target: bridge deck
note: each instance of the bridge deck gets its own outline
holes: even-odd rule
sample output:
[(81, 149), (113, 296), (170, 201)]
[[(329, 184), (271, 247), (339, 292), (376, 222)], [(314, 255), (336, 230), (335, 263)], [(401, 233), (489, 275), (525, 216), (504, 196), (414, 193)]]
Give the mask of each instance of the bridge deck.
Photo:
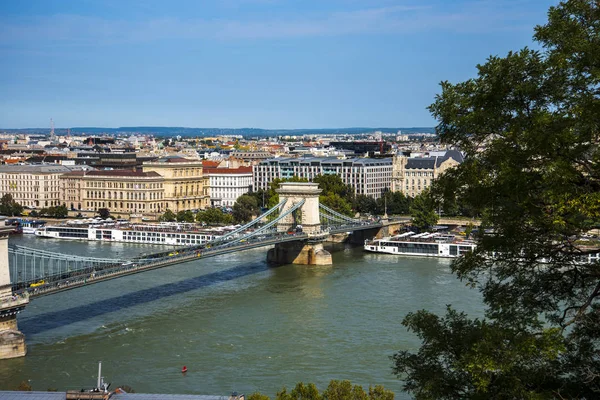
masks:
[[(76, 271), (67, 278), (48, 282), (44, 285), (34, 288), (28, 287), (15, 290), (16, 294), (27, 292), (33, 297), (38, 297), (68, 290), (116, 278), (186, 262), (203, 259), (229, 253), (274, 245), (280, 243), (294, 241), (309, 241), (314, 235), (310, 236), (304, 233), (295, 233), (291, 234), (279, 234), (273, 237), (261, 238), (254, 238), (244, 241), (216, 246), (194, 251), (183, 251), (173, 250), (173, 255), (155, 260), (149, 259), (144, 259), (137, 262), (130, 262), (102, 267), (95, 269), (93, 273)], [(382, 227), (381, 223), (375, 223), (356, 226), (342, 226), (329, 230), (326, 234), (340, 233)]]

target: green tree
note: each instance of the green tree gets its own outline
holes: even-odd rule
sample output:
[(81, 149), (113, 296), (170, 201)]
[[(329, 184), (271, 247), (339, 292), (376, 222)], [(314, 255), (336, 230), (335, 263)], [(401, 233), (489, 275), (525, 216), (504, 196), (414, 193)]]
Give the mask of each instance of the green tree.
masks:
[(310, 383), (305, 385), (303, 382), (299, 382), (291, 392), (288, 394), (286, 388), (283, 388), (282, 391), (278, 392), (276, 396), (276, 400), (322, 400), (323, 398), (319, 393), (319, 391), (314, 384)]
[(350, 203), (338, 194), (334, 193), (330, 193), (327, 195), (319, 195), (319, 202), (324, 205), (338, 212), (339, 213), (347, 215), (352, 217), (354, 216), (352, 210)]
[(200, 212), (196, 216), (196, 220), (199, 222), (203, 222), (207, 224), (228, 224), (233, 222), (233, 217), (229, 214), (224, 213), (221, 209), (217, 208), (210, 208)]
[(442, 318), (423, 310), (408, 315), (402, 323), (424, 342), (417, 352), (401, 351), (393, 356), (395, 372), (404, 380), (404, 388), (418, 398), (472, 399), (495, 398), (513, 399), (570, 398), (600, 398), (600, 270), (597, 263), (590, 263), (580, 257), (599, 251), (578, 245), (576, 239), (600, 220), (600, 133), (598, 118), (600, 107), (600, 10), (597, 0), (568, 0), (550, 8), (546, 25), (536, 27), (534, 36), (541, 50), (524, 49), (501, 57), (490, 57), (485, 64), (478, 66), (478, 77), (456, 84), (443, 82), (441, 92), (430, 109), (439, 122), (437, 131), (442, 142), (457, 146), (465, 152), (465, 162), (444, 174), (433, 188), (433, 194), (439, 201), (455, 196), (481, 215), (482, 226), (477, 233), (478, 245), (475, 251), (454, 261), (451, 268), (459, 278), (482, 292), (485, 309), (484, 318), (472, 319), (450, 307)]
[(427, 230), (436, 224), (439, 218), (435, 210), (436, 203), (430, 192), (426, 190), (421, 193), (414, 198), (410, 206), (410, 214), (412, 218), (412, 224), (422, 230)]
[(352, 205), (356, 203), (354, 192), (354, 188), (352, 186), (344, 184), (340, 176), (338, 175), (318, 175), (312, 181), (319, 184), (319, 188), (323, 190), (318, 201), (340, 213), (350, 216), (354, 216), (352, 209)]
[[(246, 194), (253, 197), (254, 197), (256, 201), (258, 206), (262, 208), (264, 206), (265, 208), (268, 203), (269, 195), (267, 190), (260, 189), (256, 191), (252, 191)], [(264, 200), (264, 204), (263, 206), (263, 202)]]
[(100, 208), (98, 211), (100, 218), (105, 219), (109, 218), (111, 216), (110, 211), (108, 208)]
[(167, 209), (164, 214), (159, 217), (159, 221), (162, 222), (175, 222), (177, 219), (177, 217), (175, 213), (169, 209)]
[(66, 218), (68, 215), (68, 210), (65, 204), (62, 205), (53, 207), (51, 207), (53, 216), (57, 218)]
[(184, 210), (186, 211), (181, 210), (183, 211), (179, 211), (176, 215), (176, 218), (177, 222), (182, 222), (193, 223), (195, 220), (194, 214), (189, 210)]
[(233, 218), (236, 223), (242, 223), (249, 222), (253, 216), (259, 214), (259, 208), (255, 197), (248, 195), (243, 195), (238, 198), (233, 206)]
[(7, 216), (20, 216), (23, 211), (23, 207), (18, 203), (14, 200), (11, 194), (8, 193), (3, 195), (0, 199), (0, 214)]
[(387, 192), (386, 195), (389, 203), (388, 206), (388, 214), (393, 215), (404, 215), (409, 213), (410, 207), (410, 199), (401, 192)]
[(336, 380), (332, 380), (323, 394), (323, 398), (326, 400), (367, 400), (368, 396), (362, 387), (358, 385), (352, 385), (350, 381), (346, 380), (340, 381)]
[(377, 209), (376, 214), (383, 215), (386, 211), (388, 215), (404, 215), (409, 213), (411, 200), (400, 192), (386, 192), (383, 196), (377, 199)]
[(368, 395), (369, 400), (394, 400), (394, 393), (391, 391), (386, 389), (381, 385), (377, 385), (374, 387), (369, 386), (369, 390)]
[(323, 190), (322, 194), (327, 195), (332, 194), (336, 194), (342, 197), (347, 201), (352, 202), (354, 198), (354, 189), (352, 186), (344, 184), (340, 176), (327, 174), (328, 175), (320, 175), (315, 177), (312, 181), (319, 184), (319, 188)]
[(247, 400), (270, 400), (269, 396), (264, 395), (258, 392), (255, 392), (246, 397)]
[(357, 212), (362, 213), (366, 213), (377, 214), (377, 201), (371, 196), (360, 194), (355, 197), (354, 207)]

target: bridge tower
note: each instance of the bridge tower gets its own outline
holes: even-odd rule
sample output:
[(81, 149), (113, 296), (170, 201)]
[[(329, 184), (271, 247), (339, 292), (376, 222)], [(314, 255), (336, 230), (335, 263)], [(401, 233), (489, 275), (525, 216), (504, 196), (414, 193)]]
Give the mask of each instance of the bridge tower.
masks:
[(320, 218), (319, 213), (319, 195), (322, 191), (317, 183), (299, 182), (283, 182), (276, 191), (279, 195), (280, 200), (287, 199), (286, 203), (280, 208), (280, 215), (284, 213), (298, 203), (304, 201), (301, 207), (278, 222), (277, 227), (278, 232), (284, 233), (294, 229), (294, 225), (302, 225), (302, 232), (309, 236), (309, 242), (301, 241), (294, 241), (275, 244), (275, 248), (268, 250), (267, 261), (282, 264), (325, 265), (332, 265), (332, 255), (324, 249), (322, 243)]
[(17, 296), (13, 295), (10, 279), (8, 251), (8, 235), (12, 228), (4, 225), (4, 217), (0, 221), (0, 359), (14, 358), (24, 356), (26, 352), (25, 336), (18, 330), (17, 323), (17, 313), (23, 310), (30, 300), (27, 294)]

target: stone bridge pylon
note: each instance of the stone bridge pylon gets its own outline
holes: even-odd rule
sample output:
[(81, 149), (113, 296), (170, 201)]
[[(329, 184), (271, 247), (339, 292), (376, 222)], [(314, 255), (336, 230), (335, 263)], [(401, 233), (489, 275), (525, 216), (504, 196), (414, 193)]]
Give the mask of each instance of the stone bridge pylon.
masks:
[(29, 301), (27, 293), (18, 296), (13, 295), (10, 277), (8, 251), (8, 236), (12, 228), (5, 226), (4, 217), (0, 221), (0, 359), (12, 358), (24, 356), (26, 352), (25, 336), (18, 330), (17, 323), (17, 314), (25, 308)]
[[(322, 191), (317, 183), (299, 182), (283, 182), (276, 191), (279, 195), (280, 200), (287, 200), (280, 209), (280, 215), (299, 203), (303, 202), (302, 206), (279, 221), (276, 228), (280, 232), (293, 232), (298, 225), (302, 225), (302, 232), (308, 235), (318, 235), (321, 231), (321, 227), (319, 211), (319, 195)], [(277, 243), (274, 248), (269, 250), (267, 256), (267, 261), (280, 264), (332, 265), (332, 255), (323, 248), (322, 242), (314, 241), (307, 243), (303, 241)]]
[(308, 234), (313, 234), (319, 232), (321, 228), (320, 224), (319, 209), (319, 196), (322, 191), (316, 183), (296, 182), (283, 182), (276, 191), (279, 195), (280, 200), (287, 200), (285, 204), (280, 208), (280, 215), (284, 213), (291, 208), (300, 202), (305, 201), (299, 209), (283, 218), (277, 225), (278, 232), (286, 232), (295, 227), (294, 225), (302, 225), (303, 231)]

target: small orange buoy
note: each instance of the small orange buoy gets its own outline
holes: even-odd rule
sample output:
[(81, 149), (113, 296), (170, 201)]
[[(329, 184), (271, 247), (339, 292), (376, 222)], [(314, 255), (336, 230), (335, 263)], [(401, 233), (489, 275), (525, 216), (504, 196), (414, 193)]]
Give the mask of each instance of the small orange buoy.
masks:
[(186, 373), (188, 369), (187, 368), (186, 366), (183, 366), (181, 371), (182, 373)]

